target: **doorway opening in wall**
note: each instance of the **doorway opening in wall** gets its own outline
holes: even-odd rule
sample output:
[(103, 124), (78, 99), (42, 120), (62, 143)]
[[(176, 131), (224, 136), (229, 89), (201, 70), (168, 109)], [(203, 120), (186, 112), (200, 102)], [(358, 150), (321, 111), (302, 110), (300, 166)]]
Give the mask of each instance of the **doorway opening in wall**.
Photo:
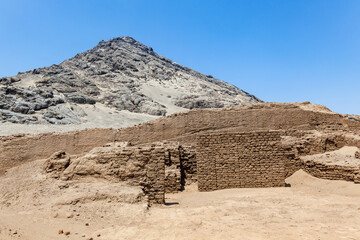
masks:
[(165, 194), (171, 194), (176, 193), (184, 191), (187, 187), (196, 183), (197, 178), (196, 151), (195, 147), (191, 146), (184, 146), (177, 143), (167, 143), (167, 147), (165, 161)]

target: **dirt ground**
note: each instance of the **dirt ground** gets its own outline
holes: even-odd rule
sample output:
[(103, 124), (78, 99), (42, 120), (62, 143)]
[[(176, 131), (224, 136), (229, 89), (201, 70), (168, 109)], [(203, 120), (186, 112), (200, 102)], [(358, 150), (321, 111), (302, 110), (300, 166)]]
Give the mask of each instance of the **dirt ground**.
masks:
[[(285, 239), (322, 239), (326, 240), (353, 239), (360, 239), (360, 185), (349, 182), (324, 180), (314, 178), (300, 170), (286, 180), (292, 187), (259, 189), (230, 189), (211, 192), (198, 192), (196, 185), (189, 186), (184, 192), (166, 195), (167, 205), (155, 205), (148, 209), (146, 201), (138, 189), (124, 185), (111, 185), (105, 182), (95, 182), (91, 180), (66, 186), (61, 181), (48, 179), (41, 172), (43, 160), (24, 164), (9, 170), (6, 175), (0, 177), (0, 240), (15, 239), (45, 240), (52, 239), (170, 239)], [(57, 233), (60, 229), (71, 232), (68, 236)]]

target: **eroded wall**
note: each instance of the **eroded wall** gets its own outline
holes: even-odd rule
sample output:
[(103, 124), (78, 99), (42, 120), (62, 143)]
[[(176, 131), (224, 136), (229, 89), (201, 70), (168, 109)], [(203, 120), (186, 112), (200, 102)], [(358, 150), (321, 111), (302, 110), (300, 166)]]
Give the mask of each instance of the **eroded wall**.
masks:
[[(63, 162), (64, 157), (57, 158), (56, 154), (45, 163), (45, 171), (52, 176), (58, 177), (64, 180), (70, 180), (75, 181), (90, 177), (103, 179), (112, 182), (125, 182), (131, 185), (141, 186), (150, 204), (157, 203), (164, 203), (165, 185), (165, 149), (161, 147), (98, 147), (83, 156), (77, 157), (72, 156), (68, 164), (61, 168), (53, 168)], [(57, 155), (67, 157), (67, 155), (61, 155)]]
[(347, 166), (337, 165), (325, 164), (313, 161), (306, 161), (303, 166), (303, 170), (313, 176), (319, 178), (331, 180), (336, 180), (353, 181), (358, 184), (358, 181), (357, 181), (360, 176), (357, 176), (359, 172), (359, 168), (360, 166), (356, 167), (352, 166)]
[(48, 133), (32, 135), (15, 135), (7, 137), (0, 137), (0, 175), (7, 169), (26, 162), (50, 157), (55, 152), (64, 151), (70, 154), (81, 154), (89, 151), (95, 147), (101, 146), (109, 142), (113, 141), (115, 135), (113, 129), (91, 129), (86, 130), (62, 133)]
[(350, 131), (354, 132), (360, 130), (360, 122), (350, 120), (341, 115), (329, 113), (306, 111), (294, 105), (288, 104), (273, 104), (266, 103), (246, 106), (239, 106), (230, 108), (218, 109), (208, 109), (194, 110), (184, 113), (180, 113), (135, 126), (116, 130), (108, 129), (95, 129), (62, 133), (49, 133), (34, 135), (21, 135), (5, 137), (0, 137), (0, 175), (7, 169), (25, 162), (48, 157), (53, 153), (57, 151), (63, 151), (73, 154), (82, 154), (98, 146), (102, 146), (107, 143), (115, 140), (122, 142), (126, 141), (136, 145), (141, 144), (167, 140), (176, 141), (182, 144), (192, 145), (196, 145), (196, 137), (200, 134), (216, 131), (223, 132), (232, 132), (262, 130), (284, 130), (288, 129), (332, 131), (337, 130)]
[(191, 146), (182, 145), (178, 142), (166, 142), (162, 144), (165, 149), (166, 153), (165, 168), (165, 188), (166, 193), (172, 193), (184, 190), (185, 186), (190, 184), (196, 182), (197, 176), (196, 153), (195, 147)]
[(356, 130), (360, 130), (360, 122), (349, 120), (338, 114), (308, 111), (302, 109), (292, 105), (280, 104), (276, 104), (272, 107), (269, 105), (261, 105), (259, 104), (245, 109), (241, 107), (237, 107), (221, 109), (208, 109), (194, 110), (184, 113), (180, 113), (128, 128), (119, 129), (116, 135), (117, 141), (130, 141), (135, 144), (142, 143), (150, 143), (156, 141), (170, 140), (188, 144), (195, 144), (197, 135), (202, 133), (215, 131), (228, 132), (237, 132), (261, 130), (285, 130), (289, 129), (330, 131), (339, 130), (351, 131)]

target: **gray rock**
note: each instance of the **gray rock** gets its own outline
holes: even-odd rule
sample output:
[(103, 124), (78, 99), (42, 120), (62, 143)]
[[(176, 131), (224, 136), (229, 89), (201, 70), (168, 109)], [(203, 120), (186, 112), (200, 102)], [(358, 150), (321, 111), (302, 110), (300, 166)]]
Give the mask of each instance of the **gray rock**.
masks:
[(16, 77), (10, 77), (0, 78), (0, 84), (7, 85), (9, 85), (15, 82), (17, 82), (21, 80), (20, 78), (15, 76)]
[(39, 123), (38, 118), (35, 116), (29, 116), (22, 114), (16, 113), (12, 111), (4, 110), (0, 109), (0, 120), (3, 122), (19, 123), (24, 124)]
[[(87, 118), (81, 111), (73, 111), (69, 107), (65, 107), (64, 103), (70, 104), (74, 110), (77, 104), (91, 104), (102, 103), (108, 107), (138, 113), (143, 113), (158, 116), (163, 116), (167, 114), (168, 108), (165, 103), (154, 97), (157, 93), (147, 95), (141, 91), (149, 85), (153, 89), (159, 88), (163, 89), (169, 89), (168, 93), (162, 92), (163, 96), (171, 96), (172, 105), (188, 109), (197, 108), (216, 108), (244, 103), (253, 103), (261, 101), (255, 97), (230, 84), (217, 79), (210, 75), (205, 75), (180, 65), (155, 53), (152, 48), (144, 45), (130, 37), (120, 37), (106, 41), (102, 41), (93, 48), (59, 64), (33, 70), (10, 77), (0, 78), (0, 110), (2, 110), (1, 120), (18, 123), (39, 123), (44, 122), (54, 124), (69, 124), (80, 123)], [(32, 87), (21, 87), (30, 85), (20, 83), (28, 81), (36, 84)], [(31, 115), (43, 116), (36, 120)]]
[(44, 120), (45, 120), (49, 123), (58, 125), (69, 124), (78, 124), (82, 122), (80, 117), (70, 108), (64, 104), (61, 104), (56, 106), (50, 107), (44, 112), (42, 116)]
[(173, 103), (177, 106), (190, 109), (197, 108), (221, 108), (225, 106), (226, 105), (235, 105), (238, 103), (235, 101), (231, 103), (230, 101), (225, 102), (220, 99), (212, 98), (205, 98), (194, 95), (187, 95), (176, 98)]

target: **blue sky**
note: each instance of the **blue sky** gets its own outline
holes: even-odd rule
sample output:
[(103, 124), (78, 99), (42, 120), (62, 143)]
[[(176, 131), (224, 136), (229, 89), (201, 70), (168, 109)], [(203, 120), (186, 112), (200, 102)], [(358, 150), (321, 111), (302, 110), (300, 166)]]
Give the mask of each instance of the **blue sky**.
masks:
[(183, 65), (233, 84), (265, 101), (290, 102), (310, 101), (314, 103), (322, 104), (337, 112), (360, 114), (360, 0), (253, 0), (223, 1), (219, 0), (191, 1), (130, 0), (124, 1), (96, 0), (0, 0), (0, 77), (15, 75), (20, 71), (24, 71), (57, 63), (95, 46), (100, 41), (119, 36), (130, 36), (154, 49), (158, 53)]

